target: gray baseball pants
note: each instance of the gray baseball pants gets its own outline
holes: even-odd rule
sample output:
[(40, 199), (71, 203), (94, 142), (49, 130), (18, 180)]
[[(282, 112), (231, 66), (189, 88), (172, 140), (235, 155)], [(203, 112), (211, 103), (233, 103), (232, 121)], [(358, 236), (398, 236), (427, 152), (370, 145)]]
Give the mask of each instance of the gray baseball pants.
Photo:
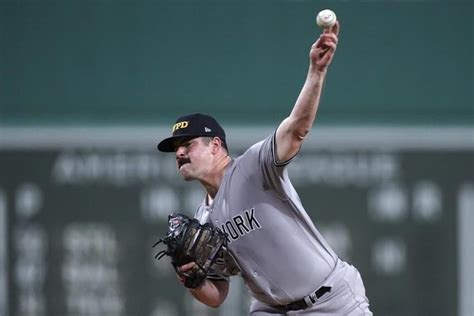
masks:
[(253, 299), (250, 309), (250, 316), (280, 315), (301, 315), (324, 316), (330, 315), (363, 316), (369, 316), (373, 315), (369, 308), (369, 302), (366, 296), (363, 282), (360, 274), (355, 267), (343, 261), (339, 261), (337, 268), (328, 278), (322, 286), (331, 286), (331, 291), (325, 294), (317, 300), (313, 306), (303, 310), (293, 311), (286, 311), (277, 307), (271, 306)]

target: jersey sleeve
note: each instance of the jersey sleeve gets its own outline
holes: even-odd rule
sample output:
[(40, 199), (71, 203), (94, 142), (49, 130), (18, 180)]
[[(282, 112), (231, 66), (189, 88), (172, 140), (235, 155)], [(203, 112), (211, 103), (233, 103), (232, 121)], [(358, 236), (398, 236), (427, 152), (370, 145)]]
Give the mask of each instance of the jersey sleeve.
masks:
[(257, 183), (260, 182), (264, 189), (268, 191), (271, 190), (285, 197), (290, 193), (288, 190), (289, 181), (287, 167), (294, 157), (284, 162), (278, 162), (276, 155), (276, 131), (263, 140), (249, 148), (241, 157), (240, 165), (244, 171), (249, 177), (253, 177)]

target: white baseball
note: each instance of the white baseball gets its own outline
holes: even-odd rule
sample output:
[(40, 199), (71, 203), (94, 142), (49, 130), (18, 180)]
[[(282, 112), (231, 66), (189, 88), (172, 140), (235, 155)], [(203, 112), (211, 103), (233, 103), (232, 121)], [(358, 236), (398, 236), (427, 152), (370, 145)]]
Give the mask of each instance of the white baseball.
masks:
[(331, 10), (327, 9), (320, 11), (317, 16), (316, 21), (319, 26), (323, 28), (329, 28), (333, 26), (336, 22), (337, 18), (335, 13)]

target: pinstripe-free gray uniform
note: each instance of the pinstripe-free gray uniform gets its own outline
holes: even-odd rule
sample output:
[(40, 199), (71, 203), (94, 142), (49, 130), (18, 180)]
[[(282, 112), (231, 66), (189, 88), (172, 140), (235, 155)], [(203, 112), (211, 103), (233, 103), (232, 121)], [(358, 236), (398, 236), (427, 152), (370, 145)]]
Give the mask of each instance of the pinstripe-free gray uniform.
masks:
[[(331, 286), (332, 290), (319, 299), (314, 305), (303, 312), (316, 314), (336, 308), (336, 313), (340, 311), (358, 310), (367, 305), (364, 288), (359, 274), (355, 268), (341, 261), (321, 235), (306, 212), (288, 177), (287, 167), (290, 162), (275, 163), (275, 133), (251, 147), (242, 155), (234, 159), (226, 171), (218, 191), (211, 205), (202, 204), (198, 209), (195, 216), (202, 222), (209, 222), (225, 231), (228, 236), (228, 249), (235, 262), (252, 296), (255, 300), (250, 313), (254, 315), (280, 312), (275, 306), (288, 304), (303, 298), (323, 285)], [(352, 297), (346, 298), (346, 302), (340, 302), (343, 285), (350, 287), (348, 291), (353, 293)], [(227, 277), (232, 274), (231, 269), (220, 269), (216, 266), (216, 277)], [(361, 311), (357, 315), (365, 315)]]

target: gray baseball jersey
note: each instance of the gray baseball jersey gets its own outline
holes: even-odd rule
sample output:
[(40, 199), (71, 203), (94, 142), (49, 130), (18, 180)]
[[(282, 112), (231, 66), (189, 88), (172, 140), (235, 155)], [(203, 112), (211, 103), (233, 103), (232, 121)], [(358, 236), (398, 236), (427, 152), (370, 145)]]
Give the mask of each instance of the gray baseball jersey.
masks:
[[(260, 301), (272, 305), (286, 304), (302, 298), (319, 287), (335, 268), (338, 260), (337, 256), (312, 223), (288, 177), (287, 168), (289, 161), (284, 163), (275, 163), (275, 132), (264, 140), (250, 147), (245, 153), (233, 160), (227, 169), (218, 191), (211, 205), (207, 206), (205, 202), (198, 208), (195, 215), (201, 222), (209, 222), (225, 231), (228, 236), (228, 250), (234, 259), (247, 286), (253, 296)], [(227, 276), (233, 273), (227, 271)]]

